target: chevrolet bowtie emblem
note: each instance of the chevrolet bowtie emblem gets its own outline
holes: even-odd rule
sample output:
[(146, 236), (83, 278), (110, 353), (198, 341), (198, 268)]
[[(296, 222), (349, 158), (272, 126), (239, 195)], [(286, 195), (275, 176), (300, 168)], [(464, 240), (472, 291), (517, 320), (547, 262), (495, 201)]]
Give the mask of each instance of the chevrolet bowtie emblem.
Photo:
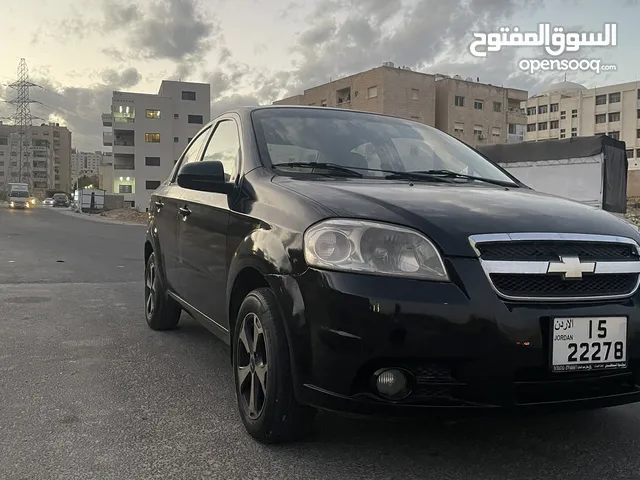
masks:
[(583, 278), (583, 273), (595, 273), (596, 262), (581, 262), (579, 258), (575, 256), (560, 256), (560, 262), (550, 262), (548, 268), (547, 273), (562, 273), (564, 279), (579, 279)]

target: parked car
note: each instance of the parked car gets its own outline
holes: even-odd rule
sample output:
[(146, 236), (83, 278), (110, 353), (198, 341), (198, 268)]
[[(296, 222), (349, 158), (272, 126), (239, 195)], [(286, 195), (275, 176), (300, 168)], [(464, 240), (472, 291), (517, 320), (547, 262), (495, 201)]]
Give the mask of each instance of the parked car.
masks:
[(230, 345), (239, 413), (248, 432), (260, 442), (282, 442), (301, 437), (312, 424), (317, 408), (360, 414), (411, 415), (448, 410), (509, 411), (597, 408), (640, 401), (640, 235), (635, 227), (604, 211), (535, 191), (454, 137), (423, 124), (387, 116), (332, 108), (270, 106), (232, 110), (209, 123), (190, 142), (167, 180), (152, 194), (144, 254), (146, 321), (153, 330), (175, 329), (183, 309)]
[(44, 201), (43, 202), (43, 206), (54, 206), (54, 202), (53, 198), (49, 197), (47, 199), (46, 197)]
[(53, 199), (54, 203), (54, 207), (69, 207), (70, 204), (68, 196), (66, 194), (58, 193), (53, 195)]

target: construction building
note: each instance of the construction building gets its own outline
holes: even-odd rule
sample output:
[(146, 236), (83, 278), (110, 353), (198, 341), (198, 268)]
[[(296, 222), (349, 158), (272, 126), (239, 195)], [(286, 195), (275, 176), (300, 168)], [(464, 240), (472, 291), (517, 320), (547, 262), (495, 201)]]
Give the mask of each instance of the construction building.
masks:
[[(31, 146), (23, 145), (22, 158), (20, 152), (18, 126), (0, 123), (0, 190), (4, 191), (7, 184), (12, 182), (29, 183), (33, 195), (39, 198), (44, 198), (48, 192), (54, 191), (70, 193), (72, 189), (71, 178), (71, 133), (67, 128), (56, 123), (44, 123), (39, 126), (31, 126)], [(28, 167), (25, 162), (31, 163)]]
[(192, 138), (210, 119), (210, 84), (163, 80), (157, 94), (134, 93), (113, 91), (111, 112), (102, 114), (103, 126), (108, 127), (103, 134), (103, 145), (111, 148), (103, 156), (102, 165), (99, 169), (100, 186), (109, 194), (123, 194), (125, 204), (144, 212), (148, 207), (151, 193), (169, 176), (175, 163)]
[(429, 125), (456, 136), (470, 145), (523, 141), (526, 118), (520, 109), (520, 103), (529, 96), (526, 91), (483, 84), (477, 79), (427, 74), (413, 71), (407, 67), (397, 67), (391, 62), (385, 62), (382, 66), (305, 90), (302, 94), (276, 101), (276, 105), (312, 105), (353, 109), (385, 114), (417, 121)]
[(526, 100), (521, 105), (527, 116), (526, 141), (532, 141), (604, 134), (625, 142), (630, 169), (640, 169), (640, 82), (631, 82), (588, 89), (581, 84), (564, 81), (550, 86), (543, 92)]

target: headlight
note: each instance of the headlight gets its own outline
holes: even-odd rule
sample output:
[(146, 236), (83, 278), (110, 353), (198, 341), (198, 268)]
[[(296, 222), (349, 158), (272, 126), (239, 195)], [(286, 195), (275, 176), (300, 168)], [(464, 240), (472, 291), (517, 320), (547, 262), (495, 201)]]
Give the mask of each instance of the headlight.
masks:
[(339, 219), (333, 219), (321, 222), (309, 228), (304, 235), (304, 247), (305, 259), (308, 265), (327, 269), (390, 275), (440, 281), (449, 281), (443, 261), (435, 245), (423, 235), (410, 229), (382, 223), (367, 221)]

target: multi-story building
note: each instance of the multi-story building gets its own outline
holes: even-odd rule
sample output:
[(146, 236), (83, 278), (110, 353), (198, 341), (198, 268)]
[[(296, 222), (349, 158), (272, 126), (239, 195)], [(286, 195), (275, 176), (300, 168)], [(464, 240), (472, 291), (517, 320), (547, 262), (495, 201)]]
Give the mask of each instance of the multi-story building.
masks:
[(469, 78), (465, 80), (458, 76), (435, 75), (416, 72), (404, 67), (398, 68), (391, 62), (385, 62), (382, 66), (305, 90), (302, 94), (276, 101), (280, 105), (311, 105), (346, 108), (385, 114), (417, 121), (436, 127), (459, 138), (470, 145), (523, 141), (526, 118), (520, 110), (520, 102), (527, 99), (528, 95), (526, 91), (484, 84)]
[(523, 142), (526, 125), (526, 117), (521, 110), (520, 103), (528, 97), (527, 91), (484, 84), (469, 78), (465, 80), (458, 76), (452, 77), (437, 75), (436, 80), (436, 128), (455, 136), (466, 143), (473, 146), (489, 144)]
[(525, 140), (532, 141), (604, 134), (625, 142), (630, 169), (640, 169), (640, 82), (632, 82), (588, 89), (583, 85), (567, 81), (551, 85), (543, 92), (530, 98), (521, 104), (527, 115), (527, 124)]
[(21, 154), (19, 142), (18, 126), (0, 124), (0, 190), (4, 190), (7, 183), (14, 182), (30, 183), (34, 196), (41, 197), (46, 196), (48, 191), (71, 192), (71, 133), (67, 128), (56, 123), (50, 123), (31, 127), (31, 148), (24, 146)]
[(103, 157), (103, 152), (99, 151), (89, 152), (78, 151), (75, 147), (72, 151), (72, 183), (75, 184), (80, 177), (87, 176), (98, 176), (99, 172), (99, 168), (102, 163)]
[(126, 204), (133, 206), (142, 211), (147, 210), (150, 195), (169, 175), (176, 161), (190, 140), (210, 119), (210, 84), (172, 81), (163, 80), (157, 94), (132, 93), (113, 91), (111, 113), (102, 114), (103, 125), (108, 128), (103, 134), (103, 145), (112, 148), (110, 152), (105, 152), (99, 174), (101, 185), (108, 193), (122, 194)]

